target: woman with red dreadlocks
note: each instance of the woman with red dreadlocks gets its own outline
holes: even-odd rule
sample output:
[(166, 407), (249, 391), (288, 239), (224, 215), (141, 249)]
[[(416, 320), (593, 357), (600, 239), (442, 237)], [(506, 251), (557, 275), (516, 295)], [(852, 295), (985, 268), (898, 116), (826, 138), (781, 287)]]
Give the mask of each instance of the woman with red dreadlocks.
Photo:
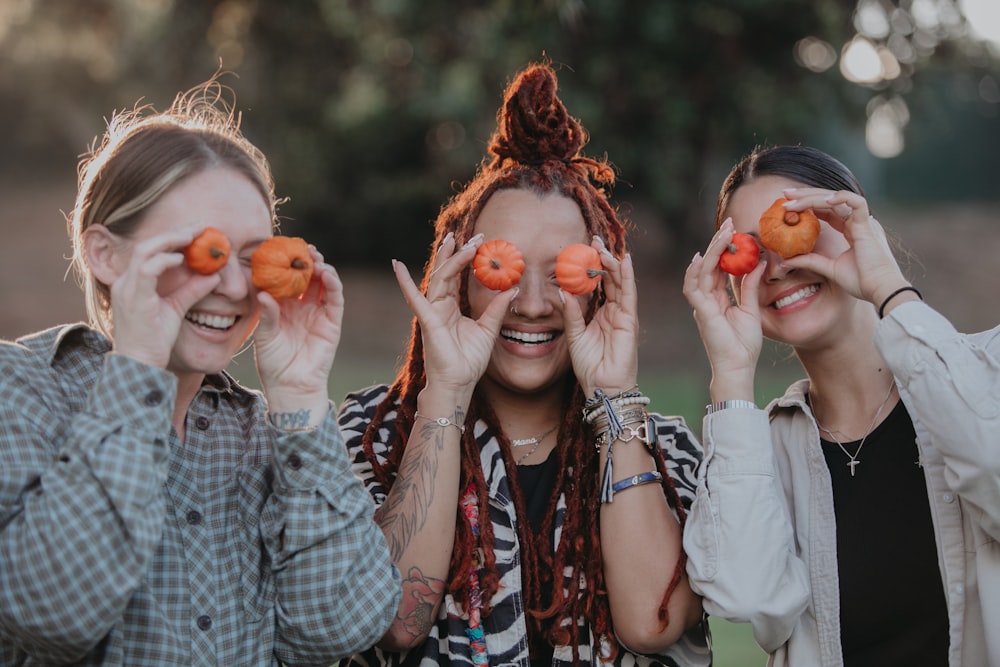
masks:
[[(380, 507), (376, 516), (403, 577), (404, 597), (393, 626), (376, 647), (352, 659), (358, 665), (438, 664), (455, 665), (709, 665), (710, 658), (701, 604), (687, 583), (681, 544), (682, 522), (693, 491), (700, 447), (682, 420), (647, 413), (648, 400), (637, 388), (636, 286), (623, 223), (607, 199), (615, 177), (609, 164), (581, 155), (588, 136), (558, 98), (555, 72), (547, 65), (532, 65), (517, 75), (507, 89), (489, 151), (474, 179), (441, 210), (436, 222), (435, 250), (419, 289), (401, 262), (392, 266), (414, 318), (408, 357), (391, 387), (378, 386), (349, 395), (341, 407), (340, 422), (358, 474)], [(470, 264), (482, 244), (498, 238), (518, 246), (526, 266), (518, 284), (504, 291), (491, 291), (472, 275)], [(577, 242), (598, 249), (604, 274), (599, 290), (577, 297), (560, 288), (554, 267), (561, 249)]]

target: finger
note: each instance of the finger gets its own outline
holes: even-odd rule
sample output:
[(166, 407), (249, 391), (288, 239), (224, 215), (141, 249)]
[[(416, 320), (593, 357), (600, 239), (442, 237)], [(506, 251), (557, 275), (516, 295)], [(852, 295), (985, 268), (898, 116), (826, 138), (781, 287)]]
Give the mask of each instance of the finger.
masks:
[(491, 301), (480, 317), (477, 322), (480, 326), (492, 334), (494, 338), (498, 336), (503, 322), (512, 301), (518, 294), (520, 290), (515, 286), (496, 295)]
[(427, 301), (414, 282), (405, 264), (399, 260), (393, 259), (392, 264), (393, 271), (405, 300), (413, 313), (417, 315), (418, 307)]
[(637, 289), (633, 263), (631, 253), (626, 253), (620, 265), (620, 276), (621, 283), (618, 304), (626, 313), (633, 314), (637, 312)]
[(558, 293), (562, 307), (564, 332), (568, 342), (572, 343), (578, 339), (585, 333), (586, 327), (583, 311), (578, 299), (573, 298), (569, 295), (560, 287)]
[(762, 277), (766, 269), (767, 260), (761, 260), (755, 268), (743, 277), (740, 283), (739, 298), (739, 305), (746, 312), (759, 320), (760, 316), (759, 293), (759, 289)]
[(602, 278), (605, 296), (609, 300), (618, 300), (621, 287), (621, 263), (609, 250), (601, 237), (596, 235), (592, 237), (591, 246), (598, 251), (602, 269), (606, 272)]
[(438, 251), (435, 262), (435, 267), (428, 276), (426, 295), (428, 301), (433, 302), (458, 293), (458, 281), (463, 270), (467, 267), (474, 257), (477, 250), (484, 240), (484, 234), (477, 234), (468, 240), (464, 245), (453, 252), (454, 244), (454, 238), (449, 234), (452, 238), (446, 237)]

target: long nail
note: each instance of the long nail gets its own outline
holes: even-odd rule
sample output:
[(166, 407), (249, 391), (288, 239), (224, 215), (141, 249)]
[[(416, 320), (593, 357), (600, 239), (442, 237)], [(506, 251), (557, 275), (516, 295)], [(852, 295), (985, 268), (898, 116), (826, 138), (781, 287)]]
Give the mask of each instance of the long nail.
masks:
[(484, 239), (484, 234), (478, 233), (472, 237), (464, 244), (463, 249), (476, 245)]

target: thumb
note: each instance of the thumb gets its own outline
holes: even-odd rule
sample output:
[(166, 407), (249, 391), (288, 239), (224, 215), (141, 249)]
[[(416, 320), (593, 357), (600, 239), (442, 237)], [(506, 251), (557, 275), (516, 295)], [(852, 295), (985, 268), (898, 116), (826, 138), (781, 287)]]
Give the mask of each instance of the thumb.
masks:
[(583, 335), (586, 330), (586, 325), (581, 307), (577, 299), (570, 298), (566, 298), (566, 294), (560, 287), (559, 292), (559, 296), (563, 306), (564, 332), (569, 342), (573, 342)]
[(762, 259), (752, 271), (744, 276), (740, 284), (740, 293), (739, 306), (747, 313), (759, 319), (760, 306), (759, 305), (759, 289), (762, 278), (767, 266), (767, 259)]
[(482, 314), (478, 320), (479, 326), (490, 332), (495, 336), (499, 335), (502, 323), (513, 299), (518, 295), (520, 287), (514, 287), (496, 295)]

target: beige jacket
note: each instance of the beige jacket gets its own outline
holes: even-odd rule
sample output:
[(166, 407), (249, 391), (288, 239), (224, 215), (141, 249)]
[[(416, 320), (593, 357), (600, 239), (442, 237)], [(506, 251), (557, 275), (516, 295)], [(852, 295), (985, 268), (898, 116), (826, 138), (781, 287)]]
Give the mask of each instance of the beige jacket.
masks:
[[(686, 524), (684, 537), (691, 586), (704, 597), (706, 613), (737, 622), (751, 622), (757, 642), (770, 654), (769, 665), (803, 667), (842, 666), (835, 524), (831, 484), (814, 420), (804, 399), (808, 383), (801, 380), (763, 410), (733, 408), (705, 416), (702, 438), (706, 450), (695, 501)], [(921, 301), (901, 303), (879, 323), (875, 343), (896, 377), (899, 392), (914, 423), (926, 478), (950, 623), (950, 666), (1000, 666), (1000, 328), (972, 335), (959, 334), (949, 322)]]

